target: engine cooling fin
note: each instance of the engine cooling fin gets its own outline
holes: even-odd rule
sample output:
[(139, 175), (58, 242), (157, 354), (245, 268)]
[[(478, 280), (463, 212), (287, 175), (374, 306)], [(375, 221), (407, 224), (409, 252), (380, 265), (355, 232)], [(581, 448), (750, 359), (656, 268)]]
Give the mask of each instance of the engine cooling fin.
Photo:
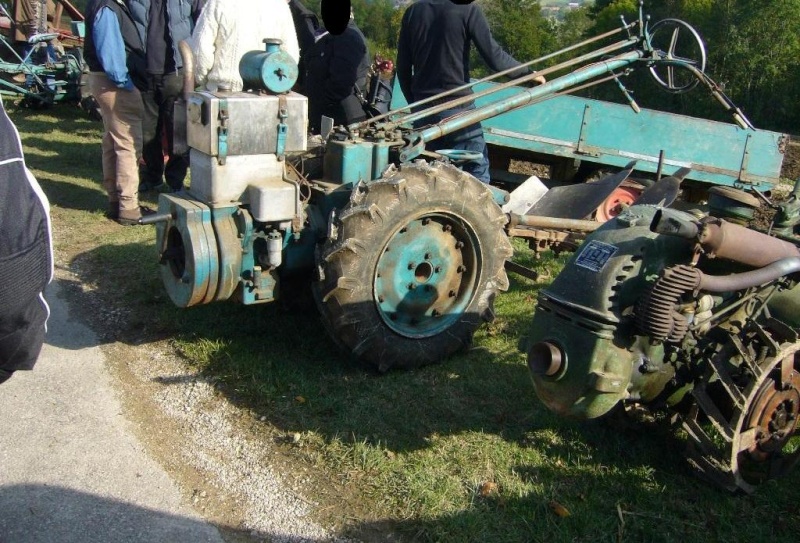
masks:
[(680, 342), (687, 333), (688, 325), (686, 318), (674, 309), (683, 295), (696, 289), (700, 282), (702, 274), (698, 269), (685, 265), (677, 265), (665, 269), (652, 287), (636, 304), (635, 312), (637, 328), (644, 334), (656, 340), (674, 343)]

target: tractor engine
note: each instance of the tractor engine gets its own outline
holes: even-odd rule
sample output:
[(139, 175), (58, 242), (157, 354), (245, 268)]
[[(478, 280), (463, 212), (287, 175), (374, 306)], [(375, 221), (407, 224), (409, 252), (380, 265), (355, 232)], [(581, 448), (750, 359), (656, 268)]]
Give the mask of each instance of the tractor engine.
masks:
[(176, 104), (176, 134), (183, 133), (190, 152), (191, 183), (186, 192), (160, 195), (156, 224), (161, 276), (171, 300), (180, 307), (225, 300), (233, 297), (246, 304), (269, 302), (277, 297), (278, 269), (313, 268), (314, 239), (301, 238), (300, 231), (309, 219), (303, 204), (300, 183), (287, 175), (286, 154), (305, 151), (307, 147), (307, 98), (289, 91), (297, 78), (297, 67), (291, 57), (280, 49), (278, 40), (265, 40), (267, 50), (247, 52), (239, 63), (245, 91), (231, 92), (222, 88), (217, 91), (185, 91), (183, 103)]
[(800, 455), (794, 435), (800, 413), (800, 341), (800, 290), (797, 286), (800, 256), (797, 244), (740, 225), (742, 209), (752, 217), (755, 198), (743, 193), (735, 195), (725, 194), (728, 205), (713, 211), (731, 220), (651, 206), (632, 206), (589, 236), (551, 285), (540, 294), (530, 336), (525, 346), (537, 396), (549, 409), (566, 416), (589, 420), (630, 404), (679, 413), (688, 438), (690, 462), (704, 475), (727, 489), (750, 491), (764, 479), (782, 474)]

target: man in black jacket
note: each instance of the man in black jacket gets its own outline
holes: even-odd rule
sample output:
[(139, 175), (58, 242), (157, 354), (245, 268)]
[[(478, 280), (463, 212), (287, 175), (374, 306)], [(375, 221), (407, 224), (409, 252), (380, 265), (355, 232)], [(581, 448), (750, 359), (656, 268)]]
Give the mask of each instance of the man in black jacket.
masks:
[(287, 0), (292, 16), (300, 50), (300, 57), (298, 63), (298, 78), (293, 91), (306, 95), (305, 84), (305, 63), (304, 56), (308, 54), (312, 49), (314, 45), (320, 29), (320, 24), (317, 15), (298, 0)]
[[(467, 84), (470, 80), (469, 58), (471, 44), (475, 44), (479, 53), (490, 69), (496, 72), (519, 66), (521, 63), (506, 53), (493, 39), (485, 15), (479, 6), (470, 0), (418, 0), (407, 9), (402, 20), (398, 46), (397, 75), (401, 89), (408, 102), (412, 103)], [(488, 153), (480, 122), (433, 141), (431, 149), (459, 149), (481, 153), (483, 159), (466, 163), (463, 169), (487, 184), (490, 180), (489, 173)], [(450, 109), (424, 119), (418, 125), (430, 124), (475, 107), (471, 105)], [(471, 89), (465, 89), (441, 99), (440, 103), (459, 97), (472, 94)], [(530, 73), (525, 67), (511, 73), (509, 77), (518, 77)], [(538, 78), (537, 83), (543, 83), (545, 78)]]
[(42, 292), (51, 279), (53, 267), (49, 205), (45, 195), (25, 164), (18, 132), (8, 116), (0, 99), (0, 384), (10, 378), (14, 371), (32, 369), (39, 355), (45, 337), (45, 323), (50, 313)]
[(309, 123), (312, 132), (319, 133), (322, 115), (334, 118), (334, 125), (345, 125), (361, 121), (367, 117), (359, 96), (366, 92), (366, 83), (370, 62), (365, 38), (355, 23), (351, 14), (348, 25), (341, 34), (336, 35), (326, 32), (319, 37), (306, 58), (306, 86), (309, 103)]
[[(128, 0), (131, 14), (145, 45), (149, 83), (147, 91), (143, 92), (144, 115), (142, 123), (143, 141), (143, 165), (140, 171), (140, 191), (150, 190), (160, 186), (165, 179), (170, 189), (176, 191), (182, 189), (188, 166), (188, 157), (174, 153), (173, 113), (175, 101), (180, 97), (183, 87), (183, 61), (177, 45), (190, 37), (206, 0)], [(164, 149), (162, 134), (166, 136), (167, 149)], [(164, 150), (168, 153), (168, 161), (164, 163)]]

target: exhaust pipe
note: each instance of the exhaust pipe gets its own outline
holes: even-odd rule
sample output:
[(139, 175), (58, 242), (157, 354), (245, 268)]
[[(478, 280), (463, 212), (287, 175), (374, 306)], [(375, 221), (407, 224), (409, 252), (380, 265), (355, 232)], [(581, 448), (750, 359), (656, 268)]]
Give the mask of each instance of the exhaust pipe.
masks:
[(183, 84), (182, 97), (176, 100), (173, 106), (173, 152), (177, 155), (187, 154), (189, 152), (187, 128), (187, 107), (189, 96), (194, 90), (194, 58), (193, 53), (189, 44), (186, 40), (181, 40), (178, 45), (179, 52), (183, 60)]

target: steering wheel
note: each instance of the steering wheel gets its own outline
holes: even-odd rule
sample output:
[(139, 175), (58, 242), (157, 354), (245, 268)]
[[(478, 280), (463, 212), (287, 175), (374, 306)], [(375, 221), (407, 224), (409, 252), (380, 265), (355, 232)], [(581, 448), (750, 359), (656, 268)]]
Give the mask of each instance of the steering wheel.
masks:
[(478, 152), (456, 149), (440, 149), (435, 152), (448, 158), (453, 164), (462, 164), (467, 162), (480, 160), (483, 156), (483, 154)]
[(652, 48), (656, 53), (656, 61), (649, 69), (654, 80), (669, 92), (677, 94), (687, 92), (696, 86), (699, 81), (690, 70), (685, 70), (684, 65), (691, 65), (701, 72), (705, 71), (706, 61), (706, 52), (702, 39), (695, 29), (686, 22), (676, 19), (664, 19), (654, 24), (649, 30), (649, 42)]

